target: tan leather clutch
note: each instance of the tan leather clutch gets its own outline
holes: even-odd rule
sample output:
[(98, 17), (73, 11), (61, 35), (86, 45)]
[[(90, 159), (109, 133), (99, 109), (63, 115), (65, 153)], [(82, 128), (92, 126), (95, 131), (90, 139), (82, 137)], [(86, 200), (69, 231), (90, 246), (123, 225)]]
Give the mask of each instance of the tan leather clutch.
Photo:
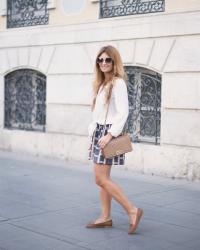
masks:
[(102, 153), (105, 158), (111, 158), (115, 156), (130, 152), (133, 150), (132, 147), (131, 139), (129, 135), (127, 134), (123, 135), (121, 135), (117, 137), (112, 139), (102, 150)]

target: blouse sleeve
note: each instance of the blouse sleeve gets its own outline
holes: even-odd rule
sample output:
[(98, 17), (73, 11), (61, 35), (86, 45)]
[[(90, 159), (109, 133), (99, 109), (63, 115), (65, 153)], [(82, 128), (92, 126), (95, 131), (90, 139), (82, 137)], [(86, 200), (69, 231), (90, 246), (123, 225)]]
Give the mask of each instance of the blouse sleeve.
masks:
[(113, 91), (114, 99), (116, 110), (117, 111), (115, 116), (111, 127), (108, 131), (109, 132), (110, 132), (112, 136), (117, 137), (122, 131), (127, 119), (129, 111), (128, 98), (127, 88), (126, 84), (123, 79), (118, 79), (115, 84), (112, 91)]

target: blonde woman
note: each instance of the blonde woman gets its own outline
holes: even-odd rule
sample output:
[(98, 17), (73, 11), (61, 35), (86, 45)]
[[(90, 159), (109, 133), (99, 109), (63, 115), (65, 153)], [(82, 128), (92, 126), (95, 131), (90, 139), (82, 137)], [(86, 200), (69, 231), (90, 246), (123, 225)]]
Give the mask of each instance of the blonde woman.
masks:
[[(89, 157), (94, 163), (94, 171), (95, 181), (100, 189), (101, 213), (100, 217), (86, 226), (88, 228), (95, 228), (112, 227), (111, 210), (111, 201), (113, 197), (126, 211), (129, 217), (130, 224), (128, 231), (129, 234), (133, 234), (136, 230), (140, 220), (143, 214), (143, 210), (134, 206), (127, 198), (117, 184), (111, 180), (110, 175), (112, 165), (123, 165), (125, 157), (123, 154), (109, 159), (105, 159), (102, 154), (102, 148), (114, 137), (120, 136), (128, 116), (128, 99), (125, 73), (120, 55), (116, 48), (112, 46), (106, 46), (101, 48), (96, 58), (95, 79), (93, 86), (94, 96), (92, 108), (93, 114), (93, 120), (89, 126), (89, 135), (92, 139), (90, 148)], [(108, 112), (105, 125), (104, 126), (107, 108)]]

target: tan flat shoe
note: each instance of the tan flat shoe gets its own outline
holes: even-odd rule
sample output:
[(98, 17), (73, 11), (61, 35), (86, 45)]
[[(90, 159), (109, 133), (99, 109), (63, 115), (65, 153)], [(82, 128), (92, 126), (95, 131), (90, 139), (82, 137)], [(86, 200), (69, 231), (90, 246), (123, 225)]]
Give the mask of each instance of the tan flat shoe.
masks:
[(103, 228), (112, 227), (112, 220), (110, 219), (104, 222), (96, 223), (90, 223), (86, 225), (86, 228)]
[(142, 218), (144, 212), (143, 211), (141, 208), (138, 208), (136, 213), (134, 212), (132, 213), (136, 214), (136, 220), (135, 224), (130, 224), (128, 232), (128, 234), (132, 234), (135, 233), (135, 232), (137, 228), (141, 218)]

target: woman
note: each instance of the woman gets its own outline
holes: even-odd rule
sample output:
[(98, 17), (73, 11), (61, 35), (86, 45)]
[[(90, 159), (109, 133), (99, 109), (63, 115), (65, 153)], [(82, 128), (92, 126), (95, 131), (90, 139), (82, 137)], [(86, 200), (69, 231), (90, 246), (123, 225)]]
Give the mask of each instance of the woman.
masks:
[(95, 228), (112, 227), (111, 211), (111, 199), (113, 198), (123, 206), (129, 216), (130, 224), (128, 233), (132, 235), (135, 231), (143, 214), (143, 210), (132, 205), (131, 203), (123, 193), (120, 187), (110, 179), (111, 165), (124, 165), (124, 155), (120, 155), (109, 159), (105, 159), (102, 154), (102, 150), (109, 141), (114, 137), (116, 137), (121, 134), (128, 116), (128, 102), (127, 87), (125, 81), (125, 74), (121, 58), (118, 51), (113, 46), (105, 46), (100, 49), (96, 59), (96, 71), (94, 85), (93, 84), (94, 96), (92, 109), (93, 111), (93, 120), (89, 127), (89, 135), (92, 139), (89, 156), (89, 159), (93, 160), (94, 164), (94, 172), (96, 184), (100, 187), (100, 197), (102, 209), (100, 217), (93, 222), (88, 224), (86, 228)]

